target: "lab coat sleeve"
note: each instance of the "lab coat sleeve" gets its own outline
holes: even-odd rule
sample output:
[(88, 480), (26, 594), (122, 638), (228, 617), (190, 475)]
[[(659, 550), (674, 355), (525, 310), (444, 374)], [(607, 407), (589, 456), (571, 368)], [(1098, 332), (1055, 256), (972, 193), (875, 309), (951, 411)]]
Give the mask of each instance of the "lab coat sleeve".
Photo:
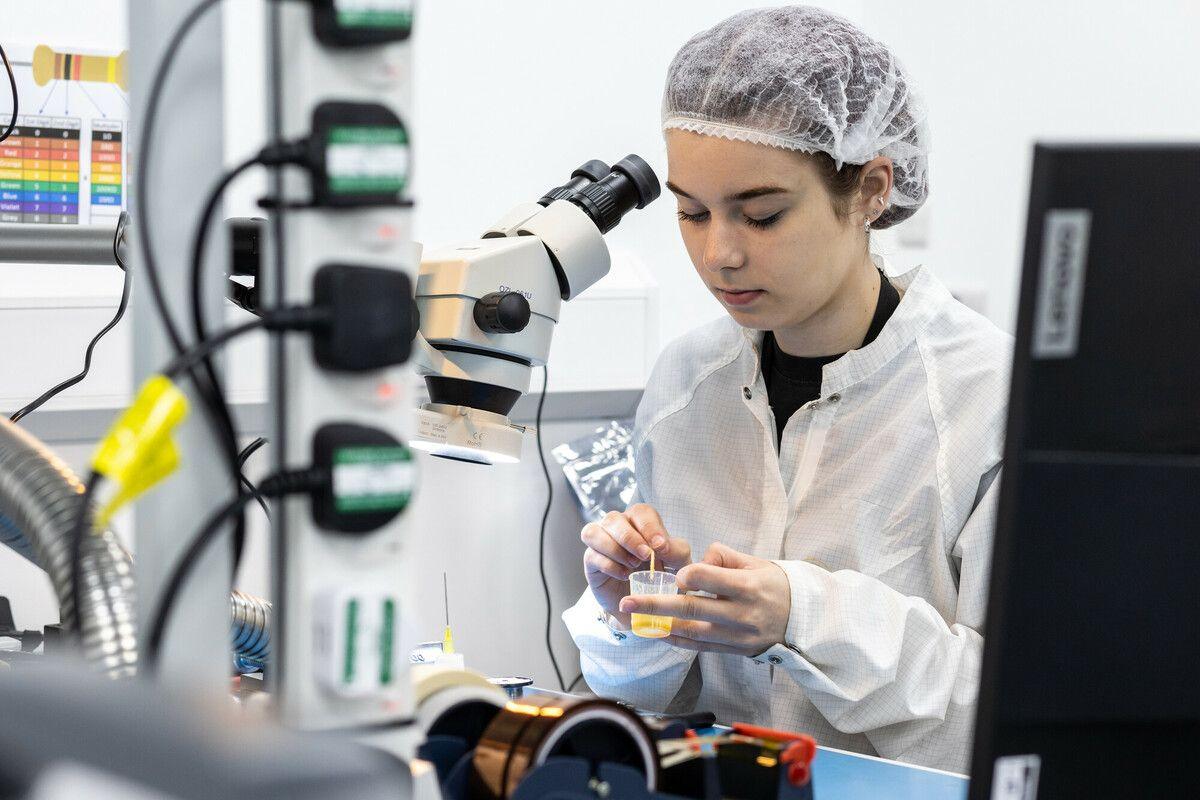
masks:
[(999, 479), (991, 481), (957, 538), (951, 552), (959, 571), (959, 593), (955, 619), (948, 622), (923, 598), (906, 596), (873, 577), (853, 571), (830, 572), (805, 561), (777, 561), (789, 578), (793, 598), (785, 641), (756, 656), (754, 660), (784, 667), (826, 719), (841, 732), (865, 734), (881, 757), (920, 763), (962, 773), (968, 768), (983, 645), (983, 629)]
[(619, 700), (649, 711), (686, 711), (673, 703), (678, 695), (682, 697), (685, 682), (689, 685), (686, 694), (694, 699), (699, 687), (692, 684), (700, 680), (698, 670), (688, 679), (697, 653), (674, 647), (659, 640), (641, 638), (627, 632), (615, 632), (601, 619), (601, 608), (588, 588), (575, 605), (563, 613), (563, 618), (580, 652), (581, 669), (588, 686), (599, 696)]

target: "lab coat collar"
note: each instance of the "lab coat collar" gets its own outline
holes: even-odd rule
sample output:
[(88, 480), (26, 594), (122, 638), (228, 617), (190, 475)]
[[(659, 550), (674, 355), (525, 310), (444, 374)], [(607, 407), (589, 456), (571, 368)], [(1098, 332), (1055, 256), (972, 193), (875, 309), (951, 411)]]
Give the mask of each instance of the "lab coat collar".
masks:
[[(873, 261), (903, 293), (899, 304), (874, 341), (864, 347), (851, 351), (823, 367), (821, 394), (839, 392), (866, 379), (894, 359), (909, 345), (950, 295), (944, 285), (927, 269), (919, 265), (900, 275), (892, 275), (889, 263), (882, 255), (872, 254)], [(766, 332), (743, 327), (732, 358), (743, 357), (749, 386), (756, 384), (761, 374), (761, 347)]]

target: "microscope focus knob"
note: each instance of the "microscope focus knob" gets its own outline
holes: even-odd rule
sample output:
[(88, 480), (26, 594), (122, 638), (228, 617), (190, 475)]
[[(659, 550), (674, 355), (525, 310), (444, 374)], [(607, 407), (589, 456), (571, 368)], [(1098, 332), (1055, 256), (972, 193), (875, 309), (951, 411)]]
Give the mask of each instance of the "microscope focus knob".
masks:
[(478, 327), (485, 332), (511, 334), (521, 332), (529, 323), (531, 316), (531, 310), (528, 300), (519, 292), (495, 292), (486, 295), (475, 302), (473, 313), (474, 319)]

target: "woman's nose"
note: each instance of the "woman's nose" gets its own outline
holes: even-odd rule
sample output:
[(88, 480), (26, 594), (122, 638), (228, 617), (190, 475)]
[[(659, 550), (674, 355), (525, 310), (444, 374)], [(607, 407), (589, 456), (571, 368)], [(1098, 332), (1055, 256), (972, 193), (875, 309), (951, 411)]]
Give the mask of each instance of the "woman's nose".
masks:
[(744, 256), (735, 238), (728, 235), (719, 225), (713, 225), (708, 233), (703, 254), (703, 265), (708, 271), (719, 272), (724, 269), (737, 269), (744, 265)]

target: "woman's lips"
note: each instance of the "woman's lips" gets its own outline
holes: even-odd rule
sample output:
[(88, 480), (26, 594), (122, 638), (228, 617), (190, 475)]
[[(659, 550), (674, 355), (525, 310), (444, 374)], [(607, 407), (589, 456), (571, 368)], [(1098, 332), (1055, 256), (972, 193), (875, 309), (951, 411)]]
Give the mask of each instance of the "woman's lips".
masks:
[(751, 303), (765, 293), (761, 290), (730, 291), (719, 289), (716, 290), (720, 299), (728, 305), (735, 306), (745, 306)]

